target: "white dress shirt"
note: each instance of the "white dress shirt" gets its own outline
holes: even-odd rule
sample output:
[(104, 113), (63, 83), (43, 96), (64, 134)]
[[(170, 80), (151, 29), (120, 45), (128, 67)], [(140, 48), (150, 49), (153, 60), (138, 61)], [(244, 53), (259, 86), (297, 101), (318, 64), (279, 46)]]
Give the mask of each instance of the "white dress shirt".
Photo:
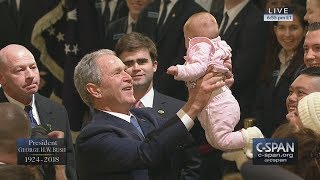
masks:
[(286, 58), (285, 55), (286, 55), (284, 49), (281, 49), (278, 55), (281, 65), (280, 66), (279, 73), (275, 84), (276, 86), (278, 82), (282, 75), (288, 67), (290, 65), (292, 58), (295, 53), (294, 53), (290, 55)]
[[(39, 115), (38, 114), (37, 109), (35, 105), (35, 101), (34, 94), (32, 100), (31, 104), (28, 105), (31, 105), (32, 109), (32, 112), (33, 116), (39, 126), (41, 124), (40, 121)], [(23, 109), (24, 109), (26, 105), (23, 104), (17, 101), (8, 95), (4, 92), (5, 95), (9, 102), (17, 105)]]
[[(169, 4), (167, 6), (167, 13), (165, 18), (163, 22), (164, 23), (165, 23), (168, 16), (174, 6), (177, 2), (179, 0), (171, 0)], [(160, 6), (158, 19), (157, 23), (158, 23), (162, 13), (164, 6), (164, 0), (161, 0)]]
[(154, 91), (153, 87), (140, 99), (140, 100), (144, 107), (148, 107), (153, 108)]
[(131, 15), (130, 14), (129, 12), (128, 17), (127, 32), (126, 31), (127, 34), (131, 33), (133, 29), (132, 28), (132, 23), (136, 23), (133, 19)]
[[(250, 0), (244, 0), (244, 1), (240, 3), (234, 7), (230, 9), (227, 9), (225, 5), (224, 8), (223, 14), (225, 14), (226, 11), (229, 17), (229, 19), (226, 27), (225, 30), (226, 31), (232, 22), (242, 9), (246, 6), (249, 1)], [(225, 19), (224, 17), (221, 23), (221, 25), (223, 24)], [(221, 26), (219, 27), (219, 31), (220, 31), (222, 26)]]
[[(112, 18), (115, 11), (115, 10), (118, 0), (110, 0), (108, 4), (110, 11), (110, 15), (109, 20), (111, 21)], [(106, 1), (105, 0), (101, 0), (101, 10), (102, 14), (104, 13)]]

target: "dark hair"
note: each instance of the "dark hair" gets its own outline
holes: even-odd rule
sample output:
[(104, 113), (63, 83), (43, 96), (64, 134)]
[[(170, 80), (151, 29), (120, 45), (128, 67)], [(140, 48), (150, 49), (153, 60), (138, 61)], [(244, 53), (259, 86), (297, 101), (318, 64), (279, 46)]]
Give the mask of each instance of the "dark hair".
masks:
[(315, 31), (320, 29), (320, 22), (315, 22), (308, 25), (308, 31)]
[(0, 165), (0, 179), (3, 180), (42, 180), (43, 178), (37, 168), (31, 169), (32, 168), (27, 166), (21, 165), (12, 165), (6, 164), (4, 165)]
[(148, 37), (142, 34), (136, 32), (132, 32), (121, 37), (118, 41), (115, 47), (115, 52), (118, 57), (122, 52), (127, 51), (132, 52), (137, 50), (144, 49), (144, 48), (148, 50), (152, 61), (154, 61), (158, 58), (156, 46), (152, 40)]
[[(306, 8), (302, 6), (297, 4), (293, 4), (293, 5), (289, 7), (292, 11), (292, 13), (294, 16), (295, 14), (297, 18), (298, 17), (300, 23), (301, 21), (301, 23), (303, 27), (307, 27), (308, 26), (308, 22), (304, 20), (304, 17), (306, 13)], [(277, 25), (278, 23), (278, 21), (274, 21), (274, 25)]]
[(297, 130), (292, 124), (288, 123), (278, 127), (278, 128), (272, 137), (275, 138), (292, 138), (297, 140), (298, 144), (298, 160), (297, 164), (293, 165), (282, 165), (282, 167), (300, 176), (304, 179), (308, 180), (315, 179), (320, 179), (320, 134), (308, 128), (303, 127), (299, 127)]
[[(274, 26), (278, 26), (278, 22), (273, 22), (272, 30), (271, 32), (271, 36), (270, 40), (272, 41), (267, 48), (266, 59), (265, 63), (262, 69), (262, 71), (260, 75), (260, 80), (261, 80), (267, 83), (271, 83), (272, 82), (272, 78), (270, 75), (270, 71), (272, 71), (279, 63), (278, 55), (281, 49), (281, 46), (277, 39), (275, 34), (273, 31)], [(303, 48), (304, 39), (302, 39), (300, 43), (296, 49), (296, 51), (292, 59), (293, 60), (290, 64), (286, 71), (290, 74), (295, 74), (297, 67), (300, 67), (303, 62), (303, 56), (304, 52), (302, 46)], [(296, 4), (293, 4), (290, 8), (292, 9), (293, 15), (294, 15), (299, 18), (298, 19), (301, 24), (302, 27), (305, 28), (307, 27), (307, 23), (304, 19), (304, 16), (306, 12), (305, 8), (300, 5)]]
[(320, 77), (320, 67), (307, 67), (303, 69), (299, 72), (299, 75), (303, 75), (302, 74), (310, 76), (316, 76)]

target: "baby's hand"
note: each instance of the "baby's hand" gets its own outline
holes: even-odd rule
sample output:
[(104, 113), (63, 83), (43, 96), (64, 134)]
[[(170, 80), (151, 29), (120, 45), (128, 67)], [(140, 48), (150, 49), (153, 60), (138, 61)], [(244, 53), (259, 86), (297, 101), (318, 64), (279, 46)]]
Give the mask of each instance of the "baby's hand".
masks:
[(175, 66), (170, 66), (167, 70), (167, 74), (174, 75), (172, 76), (177, 76), (178, 74), (178, 68)]

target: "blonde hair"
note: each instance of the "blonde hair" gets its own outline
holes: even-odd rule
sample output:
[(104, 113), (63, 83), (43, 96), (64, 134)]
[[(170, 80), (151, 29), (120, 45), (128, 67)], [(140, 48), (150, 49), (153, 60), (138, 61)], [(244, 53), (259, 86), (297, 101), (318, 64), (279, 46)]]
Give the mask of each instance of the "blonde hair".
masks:
[(184, 26), (184, 32), (189, 31), (187, 32), (191, 32), (194, 36), (202, 37), (206, 37), (210, 39), (216, 38), (219, 34), (217, 21), (216, 20), (214, 16), (207, 12), (202, 12), (194, 14), (193, 14), (186, 22)]

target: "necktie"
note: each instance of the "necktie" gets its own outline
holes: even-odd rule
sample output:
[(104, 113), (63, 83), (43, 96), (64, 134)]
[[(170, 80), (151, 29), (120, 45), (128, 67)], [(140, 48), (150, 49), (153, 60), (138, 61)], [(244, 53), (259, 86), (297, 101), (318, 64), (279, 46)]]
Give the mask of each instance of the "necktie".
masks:
[(136, 129), (140, 132), (143, 137), (144, 137), (143, 131), (142, 130), (135, 116), (132, 115), (130, 118), (130, 123), (135, 126)]
[(160, 18), (158, 22), (158, 25), (160, 25), (164, 24), (164, 21), (167, 14), (167, 6), (170, 2), (170, 0), (165, 0), (163, 1), (164, 3), (163, 8)]
[(136, 24), (132, 22), (131, 25), (131, 31), (133, 32), (135, 30), (135, 26)]
[(10, 1), (11, 3), (11, 7), (13, 11), (13, 12), (17, 13), (19, 10), (19, 8), (16, 0), (12, 0)]
[(30, 123), (31, 121), (31, 126), (32, 128), (36, 126), (37, 124), (37, 123), (33, 116), (32, 111), (32, 107), (29, 105), (25, 106), (25, 109), (24, 109), (27, 113), (29, 117)]
[(135, 109), (136, 108), (143, 108), (144, 106), (140, 100), (138, 101), (134, 104)]
[(110, 13), (110, 9), (109, 4), (110, 0), (104, 0), (105, 2), (105, 6), (103, 8), (105, 9), (102, 9), (103, 13), (102, 11), (103, 17), (105, 22), (109, 22), (110, 20), (110, 15), (111, 17)]
[(220, 31), (220, 34), (224, 34), (224, 33), (226, 29), (226, 27), (228, 23), (229, 18), (227, 12), (225, 12), (224, 17), (224, 22)]

